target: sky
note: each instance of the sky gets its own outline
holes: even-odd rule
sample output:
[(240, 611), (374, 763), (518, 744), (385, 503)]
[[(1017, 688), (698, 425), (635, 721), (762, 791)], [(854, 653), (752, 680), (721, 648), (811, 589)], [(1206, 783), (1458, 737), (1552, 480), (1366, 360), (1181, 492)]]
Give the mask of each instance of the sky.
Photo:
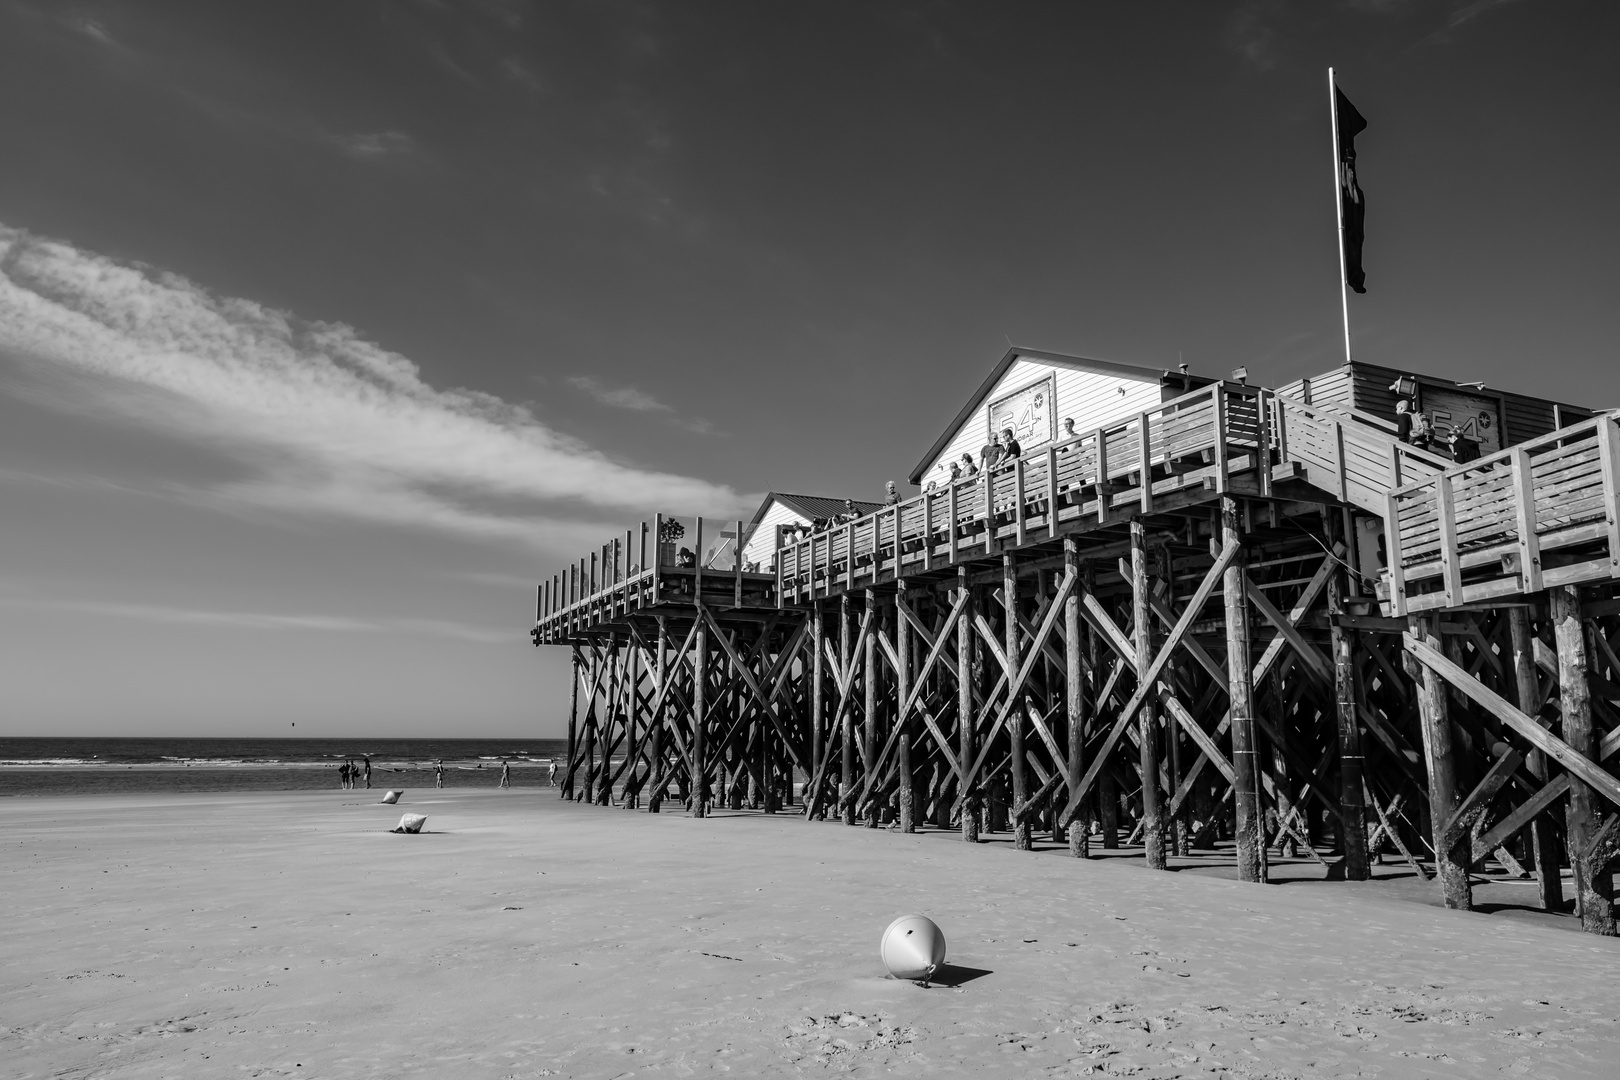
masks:
[(530, 645), (534, 583), (654, 513), (747, 518), (768, 490), (872, 499), (907, 474), (1010, 344), (1219, 376), (1241, 364), (1264, 385), (1329, 370), (1343, 360), (1326, 68), (1370, 123), (1356, 145), (1367, 206), (1367, 295), (1349, 298), (1356, 358), (1593, 406), (1620, 406), (1620, 227), (1613, 190), (1620, 175), (1620, 6), (1550, 0), (1345, 0), (1317, 3), (628, 3), (0, 0), (0, 735), (556, 736), (567, 722), (567, 652)]

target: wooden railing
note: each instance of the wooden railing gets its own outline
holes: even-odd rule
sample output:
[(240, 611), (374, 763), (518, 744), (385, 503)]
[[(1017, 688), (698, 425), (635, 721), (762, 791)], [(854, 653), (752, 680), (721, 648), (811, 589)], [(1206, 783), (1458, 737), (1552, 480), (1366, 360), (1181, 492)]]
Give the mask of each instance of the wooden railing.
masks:
[(1052, 537), (1061, 523), (1089, 518), (1101, 523), (1154, 509), (1156, 499), (1208, 481), (1215, 491), (1227, 491), (1232, 473), (1258, 469), (1259, 493), (1270, 494), (1272, 392), (1230, 383), (1217, 383), (1119, 422), (1046, 447), (985, 475), (952, 483), (782, 547), (777, 553), (777, 595), (782, 604), (851, 589), (889, 575), (931, 571), (997, 550), (997, 542), (1021, 547), (1031, 537)]
[[(703, 549), (706, 528), (718, 524), (700, 517), (689, 519), (693, 530), (688, 541), (685, 524), (676, 538), (660, 543), (656, 541), (676, 519), (660, 515), (608, 543), (537, 587), (535, 639), (541, 644), (605, 623), (617, 622), (630, 612), (663, 603), (673, 578), (686, 602), (716, 588), (732, 591), (736, 605), (742, 605), (745, 578), (751, 587), (770, 580), (768, 574), (746, 572), (740, 552), (746, 540), (742, 522), (721, 522), (720, 537), (742, 537), (731, 545), (731, 567), (721, 567), (704, 563), (699, 556)], [(688, 545), (693, 557), (683, 561), (679, 551)]]
[(1279, 461), (1297, 463), (1303, 470), (1303, 477), (1315, 486), (1336, 495), (1340, 500), (1382, 517), (1389, 492), (1394, 488), (1438, 475), (1453, 464), (1450, 460), (1400, 442), (1392, 425), (1357, 411), (1307, 405), (1278, 394), (1274, 397)]
[[(1398, 615), (1561, 585), (1620, 576), (1620, 433), (1615, 414), (1607, 414), (1390, 490), (1384, 504), (1389, 607)], [(1547, 552), (1565, 552), (1548, 566)]]

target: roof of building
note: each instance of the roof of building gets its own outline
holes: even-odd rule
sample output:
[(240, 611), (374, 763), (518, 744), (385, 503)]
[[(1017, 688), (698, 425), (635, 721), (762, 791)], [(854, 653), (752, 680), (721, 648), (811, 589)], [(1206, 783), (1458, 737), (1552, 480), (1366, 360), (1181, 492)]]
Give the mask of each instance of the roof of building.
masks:
[(912, 484), (919, 484), (924, 471), (945, 447), (962, 424), (966, 422), (1018, 359), (1023, 358), (1054, 366), (1095, 373), (1158, 382), (1165, 373), (1162, 369), (1055, 353), (1013, 346), (1009, 349), (951, 423), (946, 428), (907, 478)]
[[(762, 502), (751, 524), (759, 524), (772, 500), (778, 501), (798, 513), (813, 520), (820, 518), (831, 518), (846, 511), (843, 498), (798, 495), (771, 491)], [(877, 502), (850, 500), (858, 512), (864, 515), (880, 509), (884, 504)]]

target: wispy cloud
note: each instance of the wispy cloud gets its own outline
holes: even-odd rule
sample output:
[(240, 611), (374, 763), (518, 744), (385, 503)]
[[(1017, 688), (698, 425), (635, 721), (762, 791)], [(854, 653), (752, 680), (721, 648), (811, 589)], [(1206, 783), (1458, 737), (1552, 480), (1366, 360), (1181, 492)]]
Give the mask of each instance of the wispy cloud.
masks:
[(348, 155), (361, 159), (369, 159), (408, 152), (413, 149), (415, 144), (409, 135), (399, 131), (387, 131), (333, 136), (332, 140)]
[(1262, 71), (1271, 70), (1278, 62), (1279, 33), (1273, 23), (1277, 10), (1276, 0), (1249, 0), (1235, 8), (1228, 18), (1225, 30), (1226, 44), (1249, 64)]
[(651, 395), (632, 386), (612, 387), (590, 376), (572, 376), (567, 379), (568, 383), (604, 405), (633, 411), (654, 412), (672, 412), (672, 408)]
[(74, 382), (71, 405), (214, 448), (247, 466), (249, 478), (211, 483), (177, 480), (174, 485), (197, 500), (218, 507), (348, 517), (543, 544), (592, 520), (658, 511), (731, 515), (750, 503), (726, 485), (625, 464), (539, 422), (529, 409), (480, 391), (431, 387), (411, 361), (370, 342), (342, 323), (311, 323), (247, 300), (219, 297), (176, 275), (125, 263), (0, 225), (0, 358)]
[(567, 383), (604, 405), (631, 411), (664, 414), (669, 423), (683, 430), (702, 435), (716, 435), (721, 433), (717, 427), (702, 417), (677, 416), (673, 407), (661, 401), (651, 394), (632, 386), (617, 387), (611, 386), (591, 376), (578, 375), (566, 378)]
[(196, 626), (259, 631), (289, 630), (371, 634), (410, 634), (445, 638), (482, 644), (514, 643), (522, 640), (522, 629), (516, 626), (506, 629), (483, 627), (451, 620), (412, 618), (371, 619), (342, 616), (206, 610), (147, 604), (73, 600), (48, 600), (6, 595), (0, 597), (0, 607), (71, 613), (102, 618), (119, 618), (173, 626)]

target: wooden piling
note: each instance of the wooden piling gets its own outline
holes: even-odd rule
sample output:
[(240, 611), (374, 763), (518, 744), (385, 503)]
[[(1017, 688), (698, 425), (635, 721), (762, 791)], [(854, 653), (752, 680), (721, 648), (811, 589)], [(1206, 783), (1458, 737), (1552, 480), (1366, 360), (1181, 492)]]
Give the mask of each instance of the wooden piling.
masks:
[(974, 719), (973, 668), (972, 660), (974, 603), (966, 567), (958, 566), (958, 599), (964, 608), (957, 624), (957, 664), (959, 760), (963, 772), (959, 780), (960, 823), (962, 840), (977, 844), (979, 837), (978, 798), (967, 784), (965, 771), (974, 759), (976, 751), (973, 723)]
[[(1245, 561), (1241, 552), (1223, 573), (1223, 592), (1227, 646), (1227, 672), (1234, 775), (1234, 830), (1238, 872), (1242, 881), (1261, 883), (1267, 881), (1253, 714), (1253, 666), (1251, 654)], [(1222, 497), (1220, 508), (1222, 545), (1242, 543), (1241, 514), (1236, 498)]]
[[(1538, 716), (1542, 703), (1542, 694), (1534, 657), (1534, 638), (1529, 607), (1515, 606), (1508, 609), (1517, 704), (1521, 711), (1532, 717)], [(1543, 910), (1562, 912), (1564, 903), (1558, 841), (1554, 825), (1547, 812), (1535, 815), (1529, 828), (1532, 856), (1540, 903)], [(1526, 769), (1543, 786), (1552, 779), (1546, 752), (1533, 748), (1526, 757)]]
[(693, 651), (692, 725), (689, 780), (691, 788), (691, 817), (707, 818), (709, 807), (709, 786), (705, 736), (708, 632), (700, 621), (694, 632)]
[[(1011, 803), (1015, 811), (1022, 810), (1029, 794), (1025, 740), (1026, 721), (1022, 691), (1013, 696), (1007, 718), (1010, 748), (1009, 768), (1011, 784)], [(1018, 586), (1015, 561), (1011, 553), (1002, 553), (1004, 612), (1005, 616), (1004, 643), (1009, 693), (1013, 691), (1011, 682), (1021, 667)], [(1016, 812), (1012, 818), (1013, 845), (1016, 850), (1031, 850), (1033, 846), (1033, 832), (1028, 814)]]
[[(1145, 697), (1137, 718), (1140, 739), (1139, 754), (1141, 779), (1142, 835), (1146, 865), (1154, 870), (1167, 868), (1164, 809), (1159, 788), (1159, 735), (1156, 709), (1150, 691)], [(1150, 584), (1144, 525), (1139, 517), (1130, 521), (1131, 579), (1134, 640), (1137, 672), (1147, 673), (1155, 658), (1154, 647), (1153, 617), (1150, 606)]]
[[(1081, 594), (1090, 592), (1088, 573), (1083, 583), (1076, 585), (1065, 600), (1064, 625), (1066, 748), (1066, 779), (1070, 791), (1078, 789), (1086, 771), (1085, 748), (1087, 705), (1085, 690), (1086, 670), (1082, 666), (1082, 621), (1080, 616)], [(1067, 837), (1070, 854), (1077, 858), (1087, 858), (1089, 854), (1090, 817), (1084, 806), (1069, 824)], [(1064, 539), (1064, 564), (1066, 572), (1080, 580), (1081, 571), (1076, 544), (1072, 537)]]
[(900, 609), (905, 597), (906, 585), (904, 579), (896, 579), (895, 650), (898, 663), (896, 674), (894, 699), (897, 704), (895, 717), (897, 766), (899, 783), (898, 802), (898, 818), (902, 832), (912, 833), (916, 831), (918, 817), (915, 797), (912, 752), (912, 729), (909, 713), (900, 710), (909, 699), (913, 661), (910, 625)]
[[(1591, 694), (1588, 678), (1588, 652), (1579, 587), (1561, 586), (1548, 590), (1559, 670), (1562, 739), (1577, 753), (1589, 759), (1596, 759), (1597, 740), (1593, 725)], [(1616, 933), (1612, 877), (1607, 865), (1588, 858), (1600, 826), (1598, 796), (1588, 784), (1572, 776), (1566, 813), (1566, 830), (1577, 908), (1584, 932), (1612, 937)]]
[[(1418, 701), (1429, 784), (1429, 811), (1437, 874), (1446, 906), (1461, 910), (1472, 910), (1471, 888), (1466, 864), (1458, 861), (1456, 852), (1446, 846), (1449, 826), (1459, 804), (1453, 736), (1449, 714), (1447, 685), (1428, 664), (1419, 664)], [(1411, 616), (1411, 634), (1420, 641), (1427, 640), (1439, 622), (1423, 616)]]

